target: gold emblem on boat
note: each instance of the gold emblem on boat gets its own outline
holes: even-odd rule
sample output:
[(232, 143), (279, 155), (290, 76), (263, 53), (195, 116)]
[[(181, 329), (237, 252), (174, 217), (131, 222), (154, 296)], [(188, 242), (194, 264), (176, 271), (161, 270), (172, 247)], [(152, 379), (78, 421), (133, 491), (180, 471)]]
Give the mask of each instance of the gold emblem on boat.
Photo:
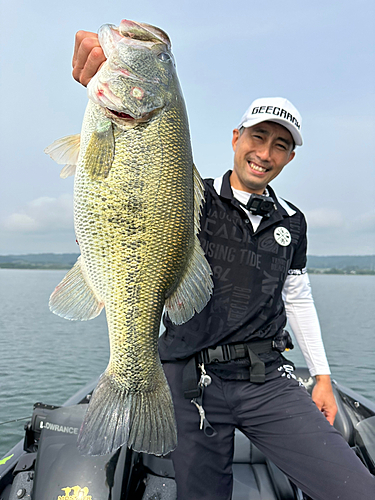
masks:
[(62, 488), (62, 490), (65, 494), (64, 495), (60, 495), (58, 496), (57, 500), (92, 500), (92, 496), (88, 495), (89, 491), (90, 490), (86, 487), (82, 488), (81, 487), (77, 485), (78, 486)]

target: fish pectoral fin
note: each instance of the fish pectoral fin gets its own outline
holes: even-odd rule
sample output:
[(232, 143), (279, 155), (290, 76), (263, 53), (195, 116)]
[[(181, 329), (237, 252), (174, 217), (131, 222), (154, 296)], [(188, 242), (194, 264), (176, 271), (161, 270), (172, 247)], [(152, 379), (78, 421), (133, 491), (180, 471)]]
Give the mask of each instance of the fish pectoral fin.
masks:
[(213, 288), (212, 273), (211, 269), (207, 261), (197, 236), (195, 236), (194, 248), (190, 259), (187, 264), (184, 272), (176, 290), (165, 300), (165, 308), (171, 320), (175, 324), (181, 324), (191, 319), (196, 312), (201, 312), (208, 302), (210, 298)]
[(115, 149), (115, 144), (112, 123), (108, 120), (100, 129), (95, 130), (92, 134), (84, 156), (84, 164), (90, 176), (93, 180), (101, 180), (107, 177), (110, 171), (113, 161)]
[(44, 152), (50, 156), (51, 158), (59, 164), (68, 164), (75, 165), (78, 163), (78, 159), (80, 150), (80, 134), (74, 134), (76, 135), (71, 135), (58, 139), (44, 149)]
[(79, 320), (83, 321), (92, 319), (99, 315), (105, 305), (95, 293), (89, 283), (83, 260), (80, 256), (74, 266), (66, 275), (63, 280), (59, 283), (50, 297), (49, 304), (50, 310), (55, 314), (69, 320)]

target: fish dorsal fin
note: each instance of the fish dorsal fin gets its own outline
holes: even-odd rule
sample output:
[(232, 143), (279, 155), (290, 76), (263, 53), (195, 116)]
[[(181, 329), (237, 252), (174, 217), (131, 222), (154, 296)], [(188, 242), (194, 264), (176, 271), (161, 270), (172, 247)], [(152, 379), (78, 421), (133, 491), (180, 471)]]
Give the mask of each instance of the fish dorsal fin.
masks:
[(60, 173), (60, 177), (63, 179), (67, 178), (67, 177), (75, 175), (76, 169), (77, 166), (75, 165), (68, 164), (64, 166)]
[(76, 168), (78, 161), (80, 149), (80, 134), (76, 134), (74, 135), (66, 136), (55, 141), (43, 151), (59, 164), (66, 164), (64, 168), (61, 170), (60, 177), (65, 178), (75, 174)]
[(80, 134), (74, 134), (76, 135), (71, 135), (55, 140), (54, 142), (44, 149), (44, 152), (50, 156), (51, 158), (59, 164), (69, 164), (76, 165), (78, 162), (79, 153), (80, 149)]
[(191, 319), (196, 312), (201, 312), (208, 302), (212, 292), (213, 286), (211, 269), (206, 259), (198, 238), (197, 234), (200, 228), (200, 218), (201, 208), (204, 197), (204, 189), (202, 181), (197, 170), (194, 165), (193, 169), (194, 181), (194, 219), (195, 233), (194, 248), (185, 268), (184, 272), (176, 289), (165, 301), (165, 307), (172, 322), (176, 324), (181, 324)]
[(50, 297), (49, 304), (50, 310), (57, 315), (70, 320), (79, 320), (83, 321), (92, 319), (99, 315), (105, 305), (95, 293), (90, 285), (82, 256), (80, 256), (74, 266), (66, 275), (63, 280), (59, 283)]

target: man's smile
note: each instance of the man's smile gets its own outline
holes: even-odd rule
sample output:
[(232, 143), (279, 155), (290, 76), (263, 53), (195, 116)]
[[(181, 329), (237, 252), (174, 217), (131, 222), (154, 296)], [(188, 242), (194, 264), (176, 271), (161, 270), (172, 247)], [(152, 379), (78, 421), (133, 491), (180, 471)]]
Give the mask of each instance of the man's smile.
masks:
[(257, 164), (250, 160), (247, 160), (247, 162), (250, 168), (251, 169), (255, 171), (260, 173), (264, 173), (268, 171), (269, 169), (266, 168)]

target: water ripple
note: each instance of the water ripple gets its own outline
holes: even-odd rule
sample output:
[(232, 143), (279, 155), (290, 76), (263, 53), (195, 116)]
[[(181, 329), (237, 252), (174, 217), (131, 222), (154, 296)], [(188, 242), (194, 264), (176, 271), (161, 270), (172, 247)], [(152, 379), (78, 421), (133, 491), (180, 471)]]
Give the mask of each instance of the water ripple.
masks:
[[(0, 422), (31, 415), (33, 404), (38, 401), (59, 405), (85, 384), (103, 373), (109, 358), (108, 333), (104, 314), (89, 322), (71, 322), (53, 315), (48, 308), (49, 295), (64, 275), (65, 271), (11, 270), (0, 270), (1, 287), (0, 292), (0, 351), (3, 355), (0, 370)], [(375, 390), (374, 349), (373, 333), (375, 329), (373, 310), (375, 277), (369, 276), (326, 276), (311, 275), (311, 282), (333, 377), (339, 382), (358, 391), (370, 399), (374, 399)], [(0, 426), (0, 457), (23, 436), (24, 421)], [(306, 365), (300, 352), (296, 349), (287, 355), (298, 364)]]

